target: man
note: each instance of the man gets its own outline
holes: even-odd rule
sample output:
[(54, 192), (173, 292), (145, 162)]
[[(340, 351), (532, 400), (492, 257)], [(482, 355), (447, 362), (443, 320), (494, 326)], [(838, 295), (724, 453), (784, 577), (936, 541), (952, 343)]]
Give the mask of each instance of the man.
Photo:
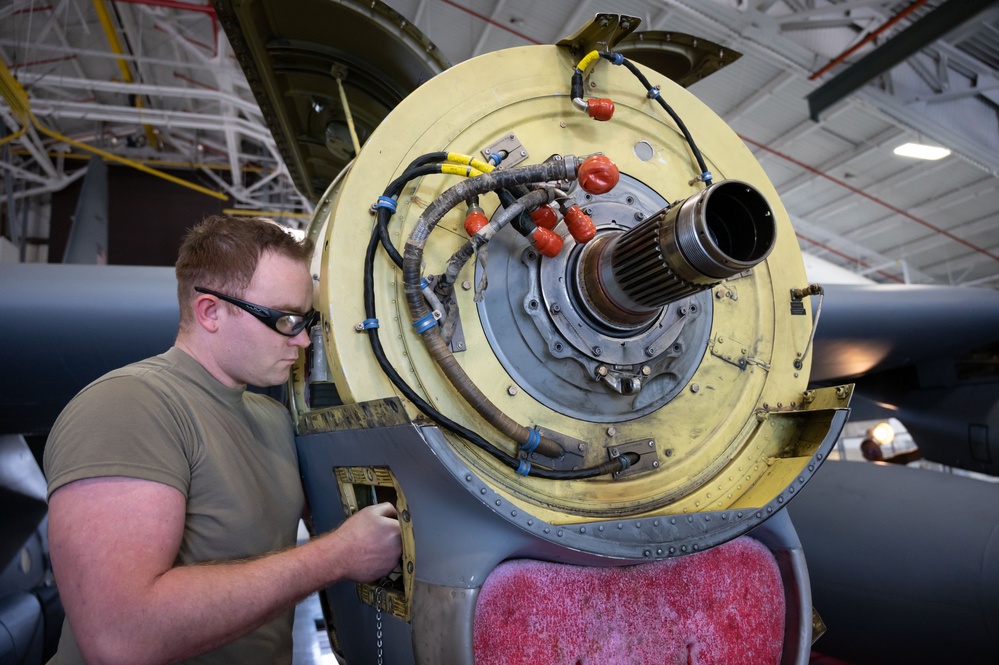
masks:
[(394, 507), (385, 503), (362, 510), (333, 532), (294, 548), (304, 501), (289, 413), (274, 400), (245, 390), (246, 385), (269, 386), (284, 382), (298, 353), (309, 345), (308, 327), (315, 319), (309, 261), (312, 243), (299, 243), (272, 221), (212, 216), (191, 230), (182, 245), (176, 267), (181, 320), (175, 346), (163, 354), (109, 373), (83, 390), (65, 409), (50, 434), (44, 460), (49, 486), (49, 535), (52, 565), (67, 617), (54, 663), (266, 663), (291, 663), (291, 630), (295, 603), (338, 580), (372, 581), (391, 571), (400, 556), (401, 539)]

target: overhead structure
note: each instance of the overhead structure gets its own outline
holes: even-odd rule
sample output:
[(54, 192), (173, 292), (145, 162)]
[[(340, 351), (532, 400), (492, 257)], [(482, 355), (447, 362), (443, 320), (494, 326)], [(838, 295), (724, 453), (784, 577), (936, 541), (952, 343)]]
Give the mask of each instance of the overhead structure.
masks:
[(879, 75), (886, 72), (949, 32), (975, 17), (991, 5), (995, 4), (995, 0), (964, 0), (960, 2), (945, 2), (915, 22), (899, 34), (838, 74), (807, 96), (811, 120), (818, 121), (822, 113), (842, 99)]
[(355, 142), (363, 143), (391, 109), (420, 84), (450, 65), (433, 44), (408, 21), (381, 2), (308, 0), (297, 2), (293, 12), (278, 4), (243, 0), (216, 0), (212, 3), (255, 96), (284, 161), (288, 166), (299, 190), (314, 203), (339, 172), (355, 155)]

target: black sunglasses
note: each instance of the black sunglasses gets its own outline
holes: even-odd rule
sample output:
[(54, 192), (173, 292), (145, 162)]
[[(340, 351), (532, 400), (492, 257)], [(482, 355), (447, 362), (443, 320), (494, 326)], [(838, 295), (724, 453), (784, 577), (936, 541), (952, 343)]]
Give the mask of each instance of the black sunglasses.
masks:
[(265, 307), (222, 294), (196, 285), (193, 289), (200, 293), (211, 295), (240, 308), (252, 315), (276, 332), (285, 336), (292, 337), (298, 335), (301, 331), (314, 325), (320, 318), (319, 312), (313, 309), (304, 314), (290, 313)]

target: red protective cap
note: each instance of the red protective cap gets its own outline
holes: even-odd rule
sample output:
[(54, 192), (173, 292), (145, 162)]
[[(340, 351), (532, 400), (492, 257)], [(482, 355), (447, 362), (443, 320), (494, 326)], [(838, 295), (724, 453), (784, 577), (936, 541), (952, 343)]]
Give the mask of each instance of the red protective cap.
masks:
[(596, 195), (603, 194), (614, 188), (619, 181), (620, 173), (618, 168), (612, 160), (603, 155), (595, 155), (585, 160), (579, 167), (577, 176), (580, 187), (588, 193)]
[(532, 212), (531, 217), (534, 223), (538, 226), (547, 229), (552, 229), (558, 224), (559, 219), (557, 214), (551, 205), (545, 205)]
[(540, 253), (552, 259), (559, 254), (563, 246), (563, 241), (561, 236), (555, 232), (538, 225), (528, 238), (531, 242)]
[(587, 111), (589, 116), (594, 119), (600, 121), (605, 121), (610, 120), (614, 112), (614, 103), (611, 99), (605, 98), (596, 99), (592, 98), (587, 100)]
[(469, 236), (473, 236), (481, 229), (488, 224), (488, 220), (481, 209), (469, 209), (466, 215), (464, 225), (466, 232)]
[(584, 244), (593, 238), (596, 232), (595, 225), (590, 217), (579, 208), (578, 206), (574, 205), (566, 212), (565, 217), (566, 226), (577, 243)]

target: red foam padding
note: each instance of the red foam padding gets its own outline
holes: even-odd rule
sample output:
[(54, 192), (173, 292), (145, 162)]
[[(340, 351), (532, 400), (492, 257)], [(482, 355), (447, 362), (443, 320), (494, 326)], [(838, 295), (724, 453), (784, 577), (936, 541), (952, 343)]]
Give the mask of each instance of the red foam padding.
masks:
[(603, 568), (574, 566), (529, 560), (507, 561), (497, 567), (484, 583), (477, 601), (474, 628), (474, 652), (476, 665), (766, 665), (780, 662), (785, 622), (785, 599), (779, 571), (772, 553), (754, 539), (743, 537), (706, 551), (676, 559), (624, 567)]

